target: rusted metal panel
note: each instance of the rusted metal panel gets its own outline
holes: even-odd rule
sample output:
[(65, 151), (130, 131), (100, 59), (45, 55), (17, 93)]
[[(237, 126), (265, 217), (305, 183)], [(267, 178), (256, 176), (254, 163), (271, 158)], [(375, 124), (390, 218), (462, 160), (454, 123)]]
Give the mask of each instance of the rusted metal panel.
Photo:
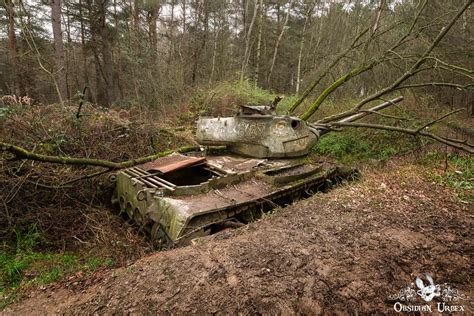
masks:
[(205, 163), (206, 159), (205, 157), (191, 157), (179, 155), (174, 155), (165, 157), (145, 164), (140, 167), (147, 171), (154, 170), (152, 171), (157, 171), (163, 174), (182, 169), (198, 165)]

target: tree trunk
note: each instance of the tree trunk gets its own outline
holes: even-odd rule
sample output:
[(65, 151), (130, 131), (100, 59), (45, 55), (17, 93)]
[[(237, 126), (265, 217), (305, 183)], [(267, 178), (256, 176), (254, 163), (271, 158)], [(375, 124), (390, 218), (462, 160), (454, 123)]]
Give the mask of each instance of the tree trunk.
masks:
[(193, 61), (192, 76), (192, 84), (195, 85), (197, 78), (197, 71), (199, 67), (199, 62), (202, 51), (205, 47), (207, 39), (208, 29), (209, 17), (208, 2), (204, 2), (198, 4), (196, 15), (196, 31), (199, 32), (198, 28), (199, 24), (199, 21), (203, 11), (204, 11), (204, 32), (202, 35), (202, 40), (199, 46), (196, 42), (196, 47), (193, 54), (193, 58), (194, 62)]
[(256, 54), (256, 59), (255, 72), (254, 79), (255, 87), (259, 86), (258, 85), (259, 75), (260, 66), (261, 48), (262, 41), (263, 25), (264, 9), (263, 4), (263, 0), (260, 0), (259, 7), (260, 12), (259, 17), (259, 25), (258, 36)]
[(175, 47), (174, 40), (174, 28), (175, 8), (175, 1), (171, 1), (171, 16), (169, 28), (169, 38), (168, 57), (168, 64), (170, 64), (172, 63), (172, 59)]
[(157, 23), (158, 15), (160, 8), (160, 4), (158, 3), (152, 3), (148, 13), (148, 21), (149, 37), (150, 49), (154, 55), (157, 51), (157, 45), (158, 41), (157, 34)]
[(52, 23), (53, 35), (54, 40), (55, 58), (55, 76), (58, 83), (59, 93), (59, 101), (62, 105), (65, 99), (67, 99), (67, 85), (66, 74), (65, 61), (64, 48), (61, 25), (61, 0), (51, 0)]
[[(125, 98), (124, 97), (124, 91), (122, 82), (123, 74), (122, 55), (122, 51), (120, 45), (115, 45), (116, 51), (117, 68), (116, 75), (116, 79), (119, 97), (121, 99)], [(114, 14), (113, 13), (114, 19), (114, 25), (116, 30), (119, 30), (119, 17), (117, 7), (118, 5), (117, 0), (114, 0), (113, 4)]]
[(140, 54), (140, 50), (139, 33), (139, 22), (140, 18), (139, 13), (139, 0), (133, 0), (132, 17), (132, 18), (133, 43), (134, 51), (137, 58)]
[(23, 90), (22, 85), (20, 77), (19, 66), (20, 65), (18, 56), (17, 43), (15, 31), (15, 12), (13, 0), (5, 0), (5, 7), (8, 17), (7, 29), (8, 37), (8, 43), (10, 59), (13, 86), (12, 89), (12, 93), (18, 95), (23, 95)]
[[(183, 57), (183, 53), (182, 53), (185, 48), (184, 46), (186, 38), (187, 31), (186, 30), (186, 12), (187, 8), (186, 4), (186, 0), (182, 0), (181, 10), (182, 12), (182, 33), (181, 38), (178, 45), (179, 45), (177, 51), (180, 63), (183, 64), (184, 59)], [(184, 75), (184, 70), (183, 72), (183, 77)]]
[(382, 11), (385, 5), (385, 0), (381, 0), (380, 3), (379, 7), (376, 13), (375, 19), (372, 30), (372, 35), (376, 32), (379, 26), (380, 19)]
[[(76, 50), (75, 51), (71, 35), (71, 26), (72, 22), (71, 19), (71, 15), (67, 14), (65, 15), (66, 23), (65, 28), (67, 43), (65, 51), (66, 71), (67, 89), (68, 93), (67, 95), (67, 99), (70, 99), (70, 93), (69, 89), (71, 85), (76, 88), (81, 86), (79, 78), (79, 71), (73, 71), (73, 73), (70, 73), (70, 69), (80, 69), (80, 66), (78, 64)], [(70, 12), (70, 8), (66, 2), (65, 10)]]
[(240, 79), (241, 83), (244, 80), (245, 72), (249, 60), (250, 52), (250, 41), (251, 35), (253, 28), (254, 23), (256, 18), (258, 6), (258, 0), (255, 0), (254, 11), (252, 17), (247, 34), (246, 33), (245, 48), (241, 69)]
[(310, 7), (312, 8), (309, 8), (305, 17), (305, 20), (302, 33), (298, 57), (297, 67), (296, 86), (295, 92), (298, 94), (300, 89), (301, 77), (301, 70), (302, 56), (305, 40), (305, 34), (308, 23), (314, 8), (315, 7)]
[(270, 82), (273, 71), (275, 65), (278, 52), (279, 45), (281, 41), (287, 24), (289, 17), (293, 1), (294, 0), (290, 0), (288, 10), (280, 33), (275, 44), (275, 46), (271, 65), (267, 79), (267, 84), (270, 84)]
[(249, 3), (249, 0), (242, 0), (242, 22), (243, 28), (242, 28), (244, 36), (245, 36), (247, 27), (247, 15)]
[(108, 0), (96, 1), (89, 0), (88, 3), (91, 14), (90, 19), (90, 25), (93, 47), (94, 56), (96, 64), (97, 98), (98, 103), (105, 106), (109, 106), (115, 101), (116, 95), (116, 82), (114, 72), (112, 48), (111, 45), (113, 33), (107, 24), (107, 20)]
[[(89, 87), (88, 91), (92, 91), (91, 88), (89, 81), (88, 69), (87, 60), (87, 52), (85, 38), (85, 32), (84, 19), (80, 18), (80, 22), (81, 44), (81, 48), (83, 63), (82, 67), (84, 84), (85, 86)], [(79, 0), (79, 15), (82, 17), (83, 15), (83, 4), (82, 0)], [(95, 99), (95, 94), (91, 93), (89, 93), (93, 96), (95, 104), (97, 101), (96, 97)]]
[(211, 85), (215, 71), (216, 59), (217, 51), (217, 47), (219, 31), (217, 24), (217, 19), (215, 14), (214, 17), (214, 30), (213, 28), (214, 34), (214, 44), (212, 58), (211, 72), (210, 75), (209, 82)]
[(106, 23), (106, 6), (104, 5), (101, 9), (100, 17), (101, 23), (102, 60), (103, 70), (103, 77), (105, 84), (106, 105), (109, 106), (115, 101), (116, 95), (116, 88), (113, 68), (113, 57), (110, 44), (111, 40), (111, 33)]
[(186, 16), (187, 4), (186, 0), (182, 0), (182, 6), (183, 16), (182, 30), (183, 34), (186, 34), (187, 29), (186, 26)]

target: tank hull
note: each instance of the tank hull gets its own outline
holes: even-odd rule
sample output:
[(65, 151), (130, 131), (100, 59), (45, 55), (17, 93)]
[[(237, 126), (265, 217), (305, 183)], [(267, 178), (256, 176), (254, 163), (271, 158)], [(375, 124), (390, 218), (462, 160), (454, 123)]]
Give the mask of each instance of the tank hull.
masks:
[(185, 245), (195, 238), (211, 234), (224, 227), (245, 224), (259, 217), (264, 212), (277, 207), (286, 205), (324, 189), (343, 178), (350, 178), (356, 174), (355, 170), (343, 168), (334, 165), (307, 163), (295, 159), (273, 160), (240, 157), (233, 155), (219, 155), (203, 157), (202, 152), (186, 156), (177, 154), (159, 159), (153, 162), (120, 171), (116, 176), (116, 188), (114, 199), (127, 214), (139, 225), (150, 228), (152, 238), (168, 245)]

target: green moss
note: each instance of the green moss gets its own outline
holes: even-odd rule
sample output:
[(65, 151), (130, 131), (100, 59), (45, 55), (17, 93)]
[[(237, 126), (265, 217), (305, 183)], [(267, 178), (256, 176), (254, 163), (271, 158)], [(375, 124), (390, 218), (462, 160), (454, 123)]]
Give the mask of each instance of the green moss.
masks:
[(309, 107), (306, 111), (299, 117), (304, 120), (308, 120), (319, 108), (329, 95), (341, 86), (348, 80), (353, 77), (372, 68), (373, 66), (372, 64), (367, 66), (354, 69), (339, 78), (323, 91)]

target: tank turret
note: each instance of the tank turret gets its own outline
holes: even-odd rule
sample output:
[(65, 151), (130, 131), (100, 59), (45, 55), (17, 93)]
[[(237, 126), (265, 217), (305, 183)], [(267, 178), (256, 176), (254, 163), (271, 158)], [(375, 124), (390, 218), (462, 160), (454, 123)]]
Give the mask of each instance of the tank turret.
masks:
[[(196, 140), (199, 144), (207, 146), (227, 146), (230, 152), (241, 155), (259, 158), (279, 158), (300, 157), (308, 154), (322, 135), (329, 130), (323, 126), (314, 125), (296, 117), (275, 115), (275, 107), (281, 97), (268, 106), (256, 106), (242, 105), (237, 115), (232, 117), (216, 118), (202, 117), (198, 119), (196, 129)], [(349, 116), (338, 122), (349, 122), (357, 120), (400, 101), (404, 98), (399, 97), (393, 100), (381, 104), (366, 111)]]
[(228, 147), (229, 151), (241, 155), (259, 158), (275, 158), (296, 157), (307, 155), (311, 149), (319, 139), (320, 133), (317, 129), (313, 128), (304, 121), (296, 117), (275, 115), (274, 110), (267, 106), (249, 106), (245, 105), (240, 108), (239, 114), (233, 117), (215, 118), (202, 117), (197, 120), (196, 141), (200, 144), (218, 146), (224, 145)]

